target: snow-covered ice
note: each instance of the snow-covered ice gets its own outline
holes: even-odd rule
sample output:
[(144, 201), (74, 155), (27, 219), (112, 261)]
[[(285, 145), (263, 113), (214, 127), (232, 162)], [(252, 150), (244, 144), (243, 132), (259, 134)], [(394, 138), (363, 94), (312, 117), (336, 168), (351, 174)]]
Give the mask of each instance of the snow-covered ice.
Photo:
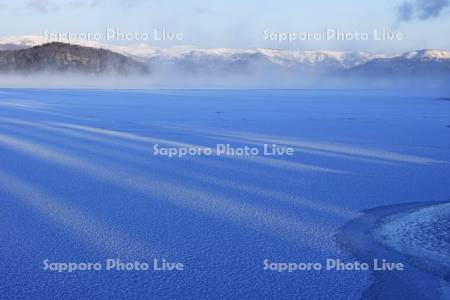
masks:
[[(352, 259), (350, 255), (337, 248), (333, 236), (345, 222), (359, 215), (362, 210), (378, 206), (421, 201), (444, 201), (450, 199), (450, 102), (437, 100), (448, 95), (431, 91), (420, 92), (359, 90), (353, 91), (284, 90), (52, 90), (1, 89), (0, 97), (0, 293), (7, 298), (28, 298), (39, 294), (41, 298), (167, 298), (224, 299), (284, 298), (323, 299), (330, 295), (335, 299), (357, 299), (371, 283), (371, 273), (320, 271), (283, 273), (263, 271), (263, 259), (278, 262), (321, 262), (328, 258)], [(170, 147), (200, 146), (212, 147), (219, 143), (256, 147), (272, 143), (296, 149), (293, 157), (233, 157), (203, 156), (172, 158), (153, 155), (152, 148), (156, 143)], [(96, 262), (117, 257), (125, 261), (151, 261), (155, 258), (184, 263), (186, 270), (178, 272), (87, 272), (59, 273), (43, 270), (43, 261), (64, 262)]]

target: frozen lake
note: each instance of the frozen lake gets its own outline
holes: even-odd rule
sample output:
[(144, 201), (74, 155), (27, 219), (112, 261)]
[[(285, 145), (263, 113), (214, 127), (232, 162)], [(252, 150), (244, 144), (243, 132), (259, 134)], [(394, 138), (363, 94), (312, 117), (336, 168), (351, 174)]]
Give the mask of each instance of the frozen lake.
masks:
[[(24, 298), (39, 294), (45, 299), (55, 296), (67, 298), (134, 298), (138, 297), (211, 299), (290, 298), (358, 298), (371, 283), (371, 272), (306, 271), (280, 272), (264, 270), (264, 259), (273, 262), (321, 262), (334, 257), (349, 262), (350, 255), (337, 248), (333, 236), (345, 222), (358, 216), (362, 210), (384, 205), (429, 201), (446, 201), (450, 199), (450, 102), (445, 94), (396, 91), (206, 90), (87, 91), (67, 90), (22, 90), (0, 89), (0, 292), (2, 296)], [(182, 158), (153, 155), (154, 144), (170, 147), (214, 147), (218, 144), (229, 144), (235, 147), (261, 147), (265, 144), (274, 144), (295, 149), (294, 156), (187, 156)], [(96, 271), (58, 272), (44, 269), (44, 262), (104, 262), (110, 258), (130, 262), (149, 262), (153, 270), (154, 260), (183, 263), (183, 271)]]

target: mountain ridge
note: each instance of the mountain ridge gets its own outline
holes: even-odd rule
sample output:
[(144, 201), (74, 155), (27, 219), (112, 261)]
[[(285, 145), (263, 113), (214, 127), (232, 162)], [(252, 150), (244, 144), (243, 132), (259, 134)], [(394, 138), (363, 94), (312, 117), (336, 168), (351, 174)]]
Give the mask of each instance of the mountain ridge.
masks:
[[(275, 59), (282, 57), (288, 60), (303, 62), (306, 61), (310, 63), (323, 60), (327, 58), (332, 58), (348, 63), (343, 63), (344, 66), (351, 67), (377, 58), (414, 57), (425, 54), (427, 58), (434, 59), (450, 59), (450, 51), (446, 50), (432, 49), (427, 49), (413, 50), (401, 53), (375, 53), (367, 51), (344, 51), (322, 50), (285, 50), (265, 48), (195, 48), (191, 46), (181, 46), (170, 48), (164, 48), (152, 47), (146, 44), (140, 44), (127, 46), (115, 45), (110, 45), (94, 41), (76, 40), (77, 39), (65, 40), (64, 39), (58, 42), (82, 46), (109, 50), (124, 55), (142, 59), (161, 58), (180, 58), (187, 55), (204, 55), (229, 57), (238, 54), (262, 54), (269, 58)], [(42, 36), (24, 36), (20, 37), (0, 37), (0, 46), (7, 44), (22, 48), (27, 47), (31, 47), (58, 41), (52, 40)], [(349, 63), (352, 61), (351, 57), (353, 57), (354, 63)]]
[[(297, 78), (318, 77), (325, 76), (339, 78), (357, 77), (378, 78), (405, 76), (418, 77), (422, 76), (426, 77), (433, 76), (443, 78), (450, 78), (450, 51), (430, 49), (416, 50), (398, 54), (375, 53), (360, 51), (340, 51), (308, 50), (302, 51), (267, 49), (263, 48), (243, 49), (218, 48), (200, 49), (190, 47), (158, 48), (145, 45), (125, 46), (107, 45), (96, 42), (89, 42), (79, 41), (81, 45), (56, 42), (39, 46), (31, 46), (46, 40), (42, 37), (29, 36), (20, 38), (0, 38), (0, 50), (7, 47), (9, 51), (0, 51), (0, 71), (5, 71), (4, 52), (13, 53), (19, 51), (27, 51), (48, 45), (61, 45), (53, 49), (55, 55), (66, 59), (61, 59), (62, 66), (57, 67), (53, 64), (54, 71), (64, 71), (71, 70), (70, 66), (77, 65), (81, 61), (81, 71), (85, 73), (99, 74), (112, 71), (119, 74), (130, 73), (128, 69), (141, 69), (136, 73), (147, 74), (149, 69), (156, 73), (178, 75), (188, 74), (203, 75), (260, 77), (265, 74), (282, 75), (290, 80)], [(82, 50), (92, 55), (74, 61), (65, 54), (57, 53), (66, 47)], [(105, 58), (102, 64), (92, 53), (102, 53), (107, 56), (115, 57), (112, 68)], [(19, 70), (26, 71), (28, 64), (22, 64)], [(45, 64), (34, 70), (45, 69)], [(48, 62), (53, 60), (43, 59)], [(10, 70), (15, 68), (11, 65)]]
[(14, 73), (29, 74), (42, 72), (59, 73), (70, 72), (88, 74), (145, 74), (149, 73), (149, 67), (124, 55), (104, 49), (93, 48), (55, 42), (27, 48), (12, 49), (0, 51), (0, 72), (5, 73)]

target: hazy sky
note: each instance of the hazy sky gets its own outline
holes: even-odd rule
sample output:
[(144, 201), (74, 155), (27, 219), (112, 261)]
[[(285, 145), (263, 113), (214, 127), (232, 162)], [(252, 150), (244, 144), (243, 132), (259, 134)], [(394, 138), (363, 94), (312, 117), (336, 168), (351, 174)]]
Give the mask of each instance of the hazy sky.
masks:
[[(259, 47), (290, 49), (359, 50), (382, 51), (394, 52), (414, 49), (431, 48), (450, 49), (450, 17), (449, 0), (375, 0), (371, 1), (351, 0), (318, 0), (314, 1), (298, 0), (193, 0), (186, 1), (160, 0), (26, 0), (7, 1), (0, 0), (0, 36), (33, 35), (42, 35), (46, 29), (50, 33), (106, 33), (106, 28), (117, 29), (124, 33), (148, 33), (153, 37), (149, 40), (122, 41), (112, 40), (108, 43), (144, 43), (162, 47), (177, 45), (192, 45), (200, 47), (232, 47), (236, 48)], [(304, 38), (306, 33), (321, 33), (322, 37), (317, 40), (313, 39), (280, 43), (264, 34), (265, 29), (267, 33), (295, 33)], [(366, 33), (370, 35), (368, 40), (326, 40), (326, 28), (348, 33)], [(184, 34), (182, 40), (165, 42), (154, 40), (154, 29)], [(374, 40), (373, 29), (384, 29), (404, 35), (401, 39), (380, 41)]]

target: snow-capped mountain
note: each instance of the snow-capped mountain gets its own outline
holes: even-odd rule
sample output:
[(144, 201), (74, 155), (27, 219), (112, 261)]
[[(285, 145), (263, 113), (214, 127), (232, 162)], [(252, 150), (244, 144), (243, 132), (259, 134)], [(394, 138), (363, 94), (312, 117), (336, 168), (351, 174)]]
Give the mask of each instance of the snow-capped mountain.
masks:
[(434, 79), (447, 80), (450, 78), (450, 51), (428, 50), (421, 50), (417, 51), (411, 51), (399, 56), (393, 57), (388, 59), (384, 58), (379, 58), (371, 60), (366, 63), (350, 69), (348, 73), (352, 75), (362, 76), (368, 78), (375, 78), (383, 76), (387, 77), (418, 78), (436, 80)]
[(41, 45), (52, 42), (56, 42), (69, 43), (87, 47), (98, 48), (105, 48), (106, 45), (104, 45), (101, 43), (90, 41), (74, 40), (72, 43), (72, 40), (56, 40), (47, 38), (44, 36), (32, 35), (27, 36), (11, 37), (0, 37), (0, 48), (3, 45), (14, 45), (19, 48), (30, 48), (36, 46)]
[(450, 51), (443, 51), (426, 49), (424, 50), (414, 51), (408, 52), (402, 55), (403, 58), (413, 60), (446, 60), (450, 59)]
[(219, 65), (230, 63), (232, 64), (252, 62), (269, 64), (277, 67), (290, 69), (301, 68), (351, 68), (365, 63), (373, 59), (387, 57), (384, 55), (365, 52), (349, 52), (327, 51), (295, 51), (264, 49), (195, 49), (183, 48), (179, 49), (158, 50), (141, 57), (150, 62), (160, 62), (185, 65), (189, 65), (193, 63), (206, 65), (212, 63)]
[[(340, 77), (350, 76), (363, 77), (377, 77), (382, 78), (396, 76), (425, 76), (430, 75), (448, 78), (450, 74), (450, 51), (434, 50), (421, 50), (398, 54), (387, 54), (356, 51), (294, 51), (257, 48), (253, 49), (230, 49), (226, 48), (206, 49), (199, 49), (189, 46), (166, 48), (158, 48), (143, 44), (126, 46), (116, 45), (109, 45), (98, 42), (75, 40), (70, 40), (70, 43), (90, 48), (103, 49), (121, 54), (150, 67), (152, 74), (173, 74), (177, 75), (190, 74), (206, 76), (214, 75), (234, 77), (239, 76), (245, 76), (254, 78), (269, 74), (275, 77), (285, 75), (291, 80), (298, 78), (331, 76)], [(16, 50), (45, 44), (51, 41), (42, 36), (25, 36), (23, 37), (0, 37), (0, 50)]]
[[(254, 59), (281, 67), (290, 69), (300, 67), (305, 68), (320, 67), (351, 68), (365, 63), (373, 59), (389, 57), (388, 55), (365, 52), (337, 51), (294, 51), (267, 49), (258, 48), (252, 49), (230, 49), (226, 48), (204, 49), (199, 49), (192, 47), (184, 46), (169, 48), (160, 48), (154, 47), (144, 44), (140, 44), (127, 46), (115, 45), (109, 45), (94, 41), (72, 40), (57, 40), (60, 42), (70, 43), (86, 47), (99, 48), (105, 49), (136, 58), (144, 62), (170, 64), (191, 65), (193, 64), (224, 63), (228, 62), (234, 64)], [(21, 37), (0, 37), (0, 50), (8, 50), (21, 49), (57, 41), (41, 36), (23, 36)]]

